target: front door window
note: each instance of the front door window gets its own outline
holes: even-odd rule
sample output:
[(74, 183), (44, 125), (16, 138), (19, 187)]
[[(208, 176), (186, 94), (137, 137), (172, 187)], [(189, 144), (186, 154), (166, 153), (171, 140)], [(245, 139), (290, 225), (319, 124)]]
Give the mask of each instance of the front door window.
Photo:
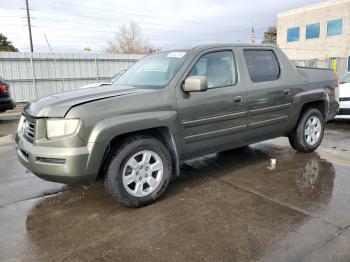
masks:
[(197, 62), (188, 75), (199, 75), (207, 77), (208, 85), (208, 89), (212, 88), (216, 88), (235, 85), (236, 83), (236, 68), (234, 56), (231, 51), (222, 51), (218, 52), (214, 52), (203, 55)]

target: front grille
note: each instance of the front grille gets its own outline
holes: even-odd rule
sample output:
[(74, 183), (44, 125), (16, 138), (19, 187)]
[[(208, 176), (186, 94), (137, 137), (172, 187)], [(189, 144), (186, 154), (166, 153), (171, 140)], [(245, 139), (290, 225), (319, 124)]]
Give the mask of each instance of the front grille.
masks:
[(348, 101), (350, 101), (350, 97), (342, 97), (338, 99), (340, 100), (339, 101), (343, 102)]
[(26, 118), (23, 123), (23, 132), (25, 137), (31, 142), (33, 142), (35, 135), (35, 124), (36, 123), (32, 122)]

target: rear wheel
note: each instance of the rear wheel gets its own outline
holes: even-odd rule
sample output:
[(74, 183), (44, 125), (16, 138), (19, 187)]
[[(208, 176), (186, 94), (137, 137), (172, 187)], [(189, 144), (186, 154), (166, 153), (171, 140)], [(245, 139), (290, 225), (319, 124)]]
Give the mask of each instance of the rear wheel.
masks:
[(297, 126), (289, 136), (289, 140), (292, 147), (296, 150), (300, 152), (311, 152), (318, 148), (322, 141), (324, 132), (324, 118), (320, 111), (314, 108), (310, 108), (303, 113), (299, 121)]
[(116, 149), (110, 159), (105, 180), (105, 190), (116, 200), (126, 207), (140, 207), (155, 201), (160, 196), (164, 193), (170, 181), (172, 169), (170, 153), (162, 143), (154, 138), (145, 136), (137, 136), (126, 139), (121, 146)]

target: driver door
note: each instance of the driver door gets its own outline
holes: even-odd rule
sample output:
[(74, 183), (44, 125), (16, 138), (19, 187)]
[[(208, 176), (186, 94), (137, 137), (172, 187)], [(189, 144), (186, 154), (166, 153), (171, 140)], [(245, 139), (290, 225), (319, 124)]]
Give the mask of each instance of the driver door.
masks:
[(230, 49), (219, 50), (207, 51), (200, 54), (190, 68), (188, 73), (184, 79), (189, 76), (198, 75), (206, 76), (208, 83), (208, 90), (201, 92), (184, 92), (181, 87), (177, 87), (177, 98), (179, 122), (182, 141), (182, 147), (185, 158), (190, 158), (209, 153), (227, 149), (244, 144), (246, 126), (245, 87), (238, 82), (237, 60), (234, 51)]

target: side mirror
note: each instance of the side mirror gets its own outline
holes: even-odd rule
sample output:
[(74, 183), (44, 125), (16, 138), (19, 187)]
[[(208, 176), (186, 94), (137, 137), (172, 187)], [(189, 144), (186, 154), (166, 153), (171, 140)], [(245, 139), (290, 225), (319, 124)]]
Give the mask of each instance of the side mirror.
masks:
[(193, 76), (190, 76), (186, 78), (184, 83), (182, 87), (185, 92), (198, 92), (205, 91), (208, 89), (207, 78), (206, 76), (202, 76), (197, 75)]

